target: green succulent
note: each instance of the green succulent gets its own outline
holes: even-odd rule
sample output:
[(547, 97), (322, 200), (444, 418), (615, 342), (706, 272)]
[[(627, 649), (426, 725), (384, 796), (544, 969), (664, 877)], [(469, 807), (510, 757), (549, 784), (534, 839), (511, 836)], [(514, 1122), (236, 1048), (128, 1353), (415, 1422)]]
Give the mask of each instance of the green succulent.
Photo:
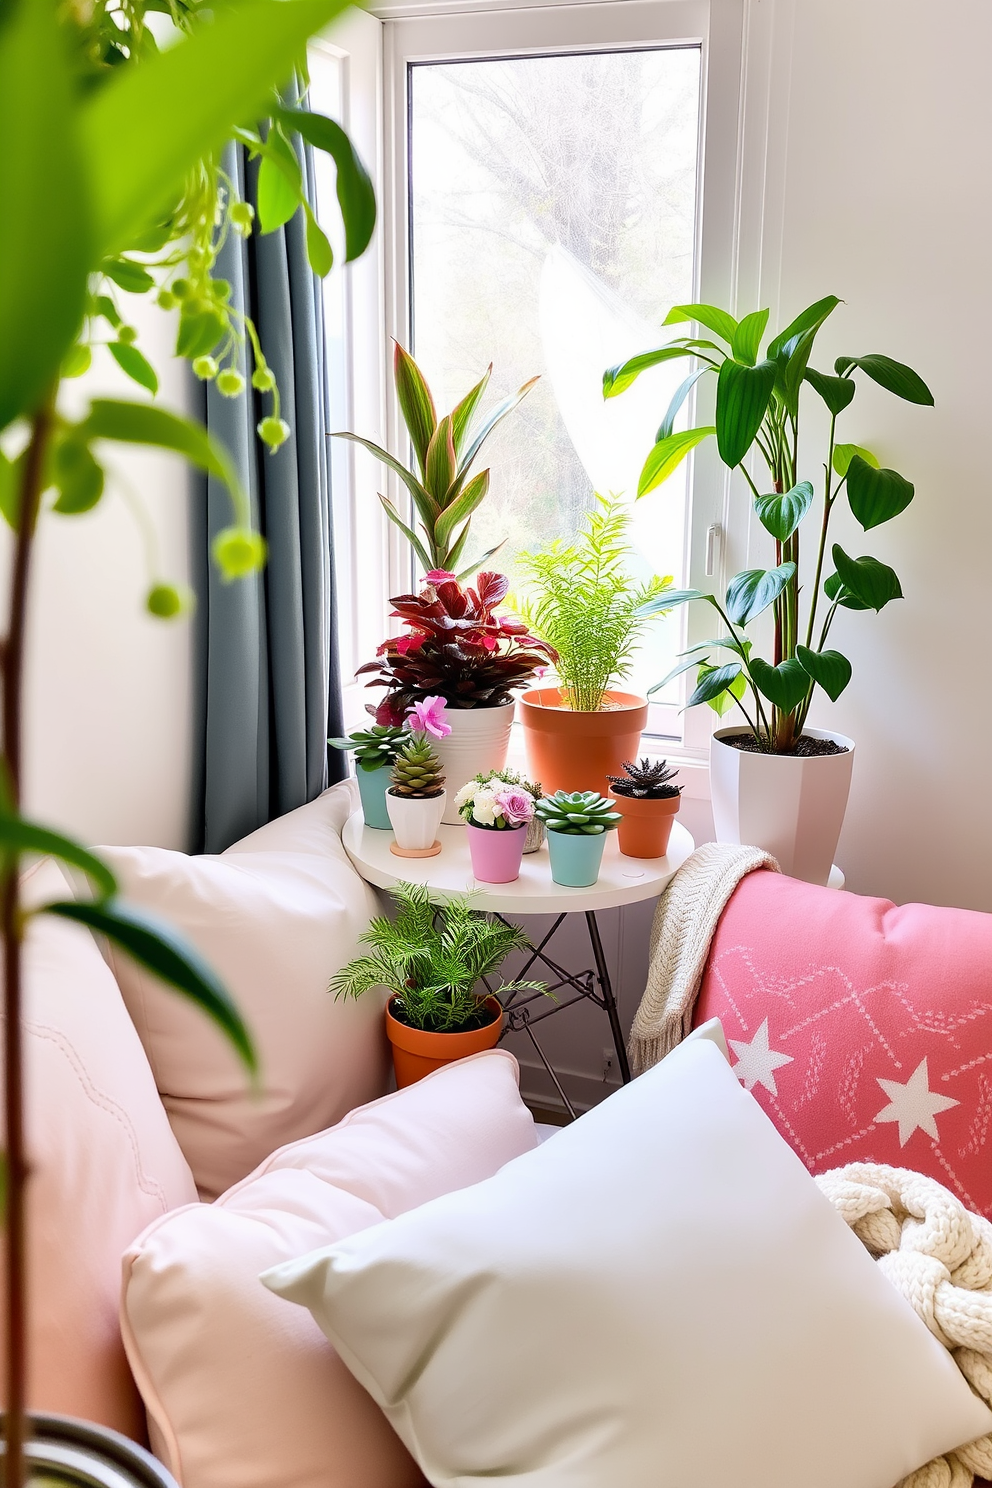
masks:
[(432, 798), (441, 794), (445, 780), (440, 761), (425, 733), (419, 732), (410, 733), (398, 751), (392, 768), (390, 792), (395, 796), (406, 798)]
[(615, 828), (621, 820), (621, 814), (612, 810), (615, 802), (593, 791), (567, 793), (560, 790), (553, 795), (544, 797), (537, 803), (536, 813), (545, 824), (548, 830), (568, 835), (598, 835)]
[(646, 757), (635, 763), (630, 761), (623, 761), (624, 776), (607, 776), (608, 780), (617, 795), (629, 798), (648, 799), (670, 799), (679, 795), (684, 787), (672, 784), (672, 779), (678, 772), (675, 767), (668, 767), (666, 760), (652, 762)]
[(403, 725), (376, 725), (368, 730), (356, 730), (344, 738), (328, 739), (328, 744), (335, 748), (355, 751), (356, 766), (366, 772), (370, 772), (393, 765), (400, 750), (410, 737), (408, 729)]

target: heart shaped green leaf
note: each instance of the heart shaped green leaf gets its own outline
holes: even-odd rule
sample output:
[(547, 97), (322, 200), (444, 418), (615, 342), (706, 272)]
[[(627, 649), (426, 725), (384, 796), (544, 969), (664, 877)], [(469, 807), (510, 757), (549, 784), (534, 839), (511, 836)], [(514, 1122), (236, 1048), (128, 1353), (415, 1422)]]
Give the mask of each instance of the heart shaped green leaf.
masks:
[(810, 679), (803, 667), (795, 658), (789, 658), (775, 666), (755, 656), (750, 663), (751, 676), (755, 685), (762, 694), (784, 713), (792, 713), (806, 696), (810, 686)]
[(854, 596), (843, 584), (839, 574), (835, 572), (826, 579), (823, 586), (825, 593), (829, 599), (834, 600), (842, 607), (856, 611), (862, 611), (871, 607)]
[(794, 532), (809, 510), (814, 498), (813, 486), (810, 482), (804, 480), (787, 492), (762, 495), (754, 499), (755, 510), (763, 526), (778, 542), (784, 542)]
[(903, 399), (920, 405), (933, 406), (934, 402), (933, 396), (926, 384), (913, 369), (888, 357), (876, 353), (861, 357), (840, 357), (835, 362), (835, 370), (839, 375), (853, 367), (857, 367), (864, 371), (879, 385)]
[(873, 467), (856, 454), (851, 458), (847, 473), (847, 489), (849, 504), (854, 515), (863, 528), (867, 530), (890, 520), (902, 512), (912, 501), (915, 493), (914, 486), (895, 471)]
[(796, 572), (796, 565), (790, 561), (768, 571), (758, 569), (740, 572), (731, 580), (726, 596), (727, 613), (733, 624), (746, 625), (777, 599)]
[(851, 678), (852, 670), (850, 661), (836, 650), (813, 651), (800, 644), (797, 648), (797, 657), (804, 669), (816, 684), (823, 688), (832, 701), (836, 701), (846, 688)]
[(834, 446), (833, 461), (833, 467), (838, 476), (843, 477), (847, 474), (852, 459), (857, 456), (874, 469), (879, 468), (879, 462), (873, 453), (865, 448), (854, 444), (845, 444), (841, 443)]
[(891, 568), (870, 556), (863, 556), (855, 560), (849, 557), (836, 543), (831, 550), (836, 569), (844, 586), (867, 607), (879, 611), (892, 600), (903, 597), (898, 577)]
[(853, 379), (842, 377), (832, 377), (807, 367), (805, 374), (805, 379), (823, 399), (831, 414), (835, 417), (849, 405), (856, 393), (856, 385)]
[(701, 665), (697, 677), (697, 685), (687, 702), (686, 707), (692, 707), (716, 698), (732, 684), (742, 671), (740, 663), (734, 662), (715, 668)]

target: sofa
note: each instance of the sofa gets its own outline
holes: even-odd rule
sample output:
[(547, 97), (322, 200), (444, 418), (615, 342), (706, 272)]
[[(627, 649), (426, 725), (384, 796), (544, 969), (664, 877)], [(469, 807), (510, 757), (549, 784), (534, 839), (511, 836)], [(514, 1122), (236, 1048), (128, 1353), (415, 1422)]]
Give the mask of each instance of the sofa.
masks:
[[(104, 848), (126, 897), (178, 924), (223, 975), (255, 1036), (262, 1065), (261, 1089), (252, 1092), (230, 1050), (201, 1014), (67, 922), (32, 920), (26, 944), (31, 1246), (32, 1407), (92, 1419), (151, 1444), (186, 1488), (412, 1488), (425, 1479), (307, 1315), (254, 1286), (259, 1271), (327, 1239), (413, 1209), (437, 1194), (482, 1180), (537, 1144), (538, 1134), (516, 1095), (516, 1062), (500, 1051), (466, 1062), (454, 1080), (424, 1084), (400, 1122), (389, 1082), (380, 1000), (343, 1005), (326, 996), (327, 979), (351, 956), (377, 901), (345, 857), (340, 833), (355, 800), (347, 782), (215, 856), (193, 858), (159, 848)], [(695, 1021), (721, 1018), (738, 1075), (810, 1171), (821, 1172), (857, 1158), (916, 1168), (948, 1185), (971, 1209), (992, 1216), (987, 1140), (992, 1136), (992, 921), (986, 915), (863, 899), (758, 871), (742, 881), (719, 921), (698, 1001)], [(46, 860), (29, 869), (24, 890), (30, 903), (65, 893), (60, 869)], [(319, 1409), (328, 1380), (336, 1391), (337, 1413)]]

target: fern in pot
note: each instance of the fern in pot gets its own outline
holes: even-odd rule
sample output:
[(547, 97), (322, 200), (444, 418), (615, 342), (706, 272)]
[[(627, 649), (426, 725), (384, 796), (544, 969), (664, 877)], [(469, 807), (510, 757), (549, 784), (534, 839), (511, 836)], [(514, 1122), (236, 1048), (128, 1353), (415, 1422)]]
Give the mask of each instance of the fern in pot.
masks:
[(609, 776), (620, 772), (624, 760), (635, 756), (647, 717), (647, 699), (615, 687), (627, 678), (641, 637), (655, 615), (663, 613), (671, 577), (635, 582), (630, 575), (632, 549), (628, 540), (629, 510), (619, 501), (601, 497), (572, 541), (559, 540), (540, 550), (522, 555), (519, 561), (528, 588), (514, 605), (527, 626), (556, 652), (557, 685), (534, 687), (522, 694), (520, 705), (529, 767), (550, 792), (594, 788), (606, 794)]

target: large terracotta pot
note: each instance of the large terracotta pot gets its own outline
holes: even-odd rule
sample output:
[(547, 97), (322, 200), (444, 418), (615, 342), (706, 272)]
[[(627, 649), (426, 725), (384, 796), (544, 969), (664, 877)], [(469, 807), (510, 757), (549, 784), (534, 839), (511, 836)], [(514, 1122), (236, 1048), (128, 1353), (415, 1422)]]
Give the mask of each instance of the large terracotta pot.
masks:
[(477, 774), (503, 769), (506, 761), (515, 709), (513, 701), (498, 707), (463, 709), (448, 707), (443, 714), (452, 731), (441, 740), (431, 739), (432, 747), (443, 765), (448, 802), (441, 822), (446, 825), (465, 825), (454, 802), (458, 791)]
[(621, 775), (624, 761), (636, 759), (648, 712), (647, 700), (632, 694), (612, 690), (605, 695), (608, 706), (596, 712), (577, 712), (561, 706), (561, 693), (557, 687), (530, 689), (519, 698), (530, 777), (540, 781), (547, 795), (558, 791), (595, 790), (609, 797), (608, 775)]
[(681, 795), (659, 799), (628, 797), (617, 794), (614, 799), (614, 808), (623, 818), (618, 825), (618, 847), (623, 856), (647, 859), (664, 857), (667, 852), (673, 824), (681, 803)]
[(388, 1004), (386, 1011), (386, 1032), (392, 1047), (394, 1069), (398, 1088), (409, 1086), (446, 1064), (496, 1046), (502, 1032), (504, 1015), (502, 1007), (495, 995), (485, 998), (485, 1005), (492, 1008), (496, 1015), (491, 1023), (481, 1028), (467, 1032), (447, 1033), (428, 1032), (410, 1027), (393, 1017)]
[(854, 742), (843, 735), (807, 727), (804, 732), (812, 737), (832, 740), (845, 748), (846, 752), (805, 758), (742, 751), (723, 741), (729, 736), (747, 733), (745, 728), (720, 729), (711, 737), (710, 784), (716, 837), (719, 842), (754, 845), (773, 854), (785, 874), (814, 884), (827, 885), (847, 806), (854, 760)]

